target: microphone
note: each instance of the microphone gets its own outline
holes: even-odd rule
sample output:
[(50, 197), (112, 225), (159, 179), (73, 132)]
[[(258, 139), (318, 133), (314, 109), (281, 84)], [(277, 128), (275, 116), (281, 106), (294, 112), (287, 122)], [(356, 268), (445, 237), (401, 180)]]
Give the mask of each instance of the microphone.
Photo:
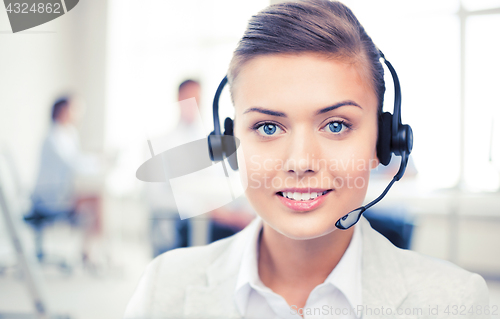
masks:
[(373, 206), (377, 203), (383, 198), (384, 198), (387, 193), (394, 183), (394, 182), (399, 180), (403, 175), (405, 171), (407, 164), (408, 160), (408, 156), (405, 151), (402, 155), (402, 159), (399, 170), (385, 189), (380, 196), (366, 205), (358, 208), (350, 212), (341, 218), (335, 223), (336, 227), (340, 229), (345, 230), (351, 227), (358, 222), (362, 214), (368, 209)]

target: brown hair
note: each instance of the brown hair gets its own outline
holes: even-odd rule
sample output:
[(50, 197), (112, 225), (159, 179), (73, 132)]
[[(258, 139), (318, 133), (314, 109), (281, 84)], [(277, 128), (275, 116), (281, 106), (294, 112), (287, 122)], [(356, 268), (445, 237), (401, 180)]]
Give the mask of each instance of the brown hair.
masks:
[(70, 100), (70, 96), (63, 96), (56, 100), (52, 107), (51, 118), (53, 122), (57, 121), (62, 111), (69, 106)]
[(194, 84), (199, 86), (200, 85), (199, 81), (192, 79), (187, 79), (185, 80), (179, 84), (178, 88), (178, 92), (180, 92), (185, 86), (189, 85)]
[(374, 44), (350, 9), (338, 1), (320, 0), (305, 0), (294, 2), (288, 2), (272, 5), (261, 11), (250, 19), (246, 30), (233, 54), (228, 73), (228, 81), (231, 86), (231, 96), (233, 96), (232, 86), (243, 65), (251, 59), (257, 56), (271, 54), (293, 54), (310, 52), (323, 54), (327, 56), (357, 63), (368, 67), (368, 75), (378, 100), (378, 113), (381, 114), (385, 89), (384, 72), (380, 59), (379, 51)]

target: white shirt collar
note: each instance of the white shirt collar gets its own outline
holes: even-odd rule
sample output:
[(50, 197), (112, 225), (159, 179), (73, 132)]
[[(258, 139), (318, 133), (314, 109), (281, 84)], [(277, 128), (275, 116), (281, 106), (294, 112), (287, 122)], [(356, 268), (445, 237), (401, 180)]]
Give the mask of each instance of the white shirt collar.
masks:
[[(362, 249), (361, 226), (361, 222), (354, 226), (353, 236), (349, 245), (344, 254), (339, 262), (326, 279), (324, 283), (329, 283), (340, 290), (345, 296), (352, 307), (355, 308), (362, 303), (361, 266)], [(251, 290), (254, 289), (272, 291), (262, 283), (258, 274), (258, 240), (263, 224), (262, 219), (257, 215), (257, 224), (252, 233), (250, 239), (245, 246), (241, 265), (238, 274), (234, 297), (238, 310), (243, 317), (245, 314)]]

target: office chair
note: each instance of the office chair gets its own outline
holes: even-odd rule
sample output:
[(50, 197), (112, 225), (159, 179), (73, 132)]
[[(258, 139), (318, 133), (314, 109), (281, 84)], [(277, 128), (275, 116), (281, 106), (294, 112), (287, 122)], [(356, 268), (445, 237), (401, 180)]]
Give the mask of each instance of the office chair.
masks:
[(69, 274), (73, 270), (63, 258), (54, 256), (47, 256), (43, 250), (43, 229), (50, 224), (54, 222), (53, 218), (49, 216), (43, 216), (29, 207), (30, 206), (28, 197), (21, 184), (17, 168), (8, 150), (4, 147), (0, 149), (0, 161), (2, 176), (2, 180), (4, 191), (9, 190), (9, 199), (13, 202), (10, 204), (16, 206), (13, 210), (28, 212), (22, 219), (33, 227), (35, 237), (34, 240), (36, 255), (40, 263), (46, 265), (55, 265), (63, 272)]
[(15, 212), (20, 209), (21, 205), (17, 202), (20, 189), (18, 176), (13, 162), (8, 152), (0, 147), (0, 213), (3, 217), (7, 231), (15, 251), (17, 262), (25, 278), (24, 282), (29, 293), (34, 307), (34, 314), (30, 313), (6, 313), (0, 312), (0, 318), (33, 318), (70, 319), (69, 315), (57, 315), (52, 313), (47, 309), (47, 305), (42, 294), (41, 283), (38, 276), (35, 275), (36, 271), (36, 264), (32, 262), (27, 254), (19, 233), (19, 227)]

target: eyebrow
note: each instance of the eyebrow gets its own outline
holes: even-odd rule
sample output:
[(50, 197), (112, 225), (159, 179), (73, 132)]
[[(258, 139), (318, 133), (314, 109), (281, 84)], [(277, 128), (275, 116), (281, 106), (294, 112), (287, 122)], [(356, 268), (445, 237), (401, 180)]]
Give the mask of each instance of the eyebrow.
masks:
[(318, 111), (317, 111), (316, 115), (319, 115), (325, 113), (343, 106), (349, 105), (358, 107), (362, 109), (362, 107), (358, 104), (355, 102), (351, 100), (347, 100), (335, 104), (331, 106), (329, 106)]
[[(349, 105), (356, 106), (360, 108), (361, 108), (361, 106), (355, 102), (351, 100), (346, 100), (324, 108), (317, 111), (316, 114), (317, 115), (323, 114), (343, 106)], [(282, 117), (287, 117), (286, 113), (274, 111), (260, 107), (253, 107), (246, 110), (245, 110), (243, 114), (251, 112), (257, 112), (273, 116)]]

